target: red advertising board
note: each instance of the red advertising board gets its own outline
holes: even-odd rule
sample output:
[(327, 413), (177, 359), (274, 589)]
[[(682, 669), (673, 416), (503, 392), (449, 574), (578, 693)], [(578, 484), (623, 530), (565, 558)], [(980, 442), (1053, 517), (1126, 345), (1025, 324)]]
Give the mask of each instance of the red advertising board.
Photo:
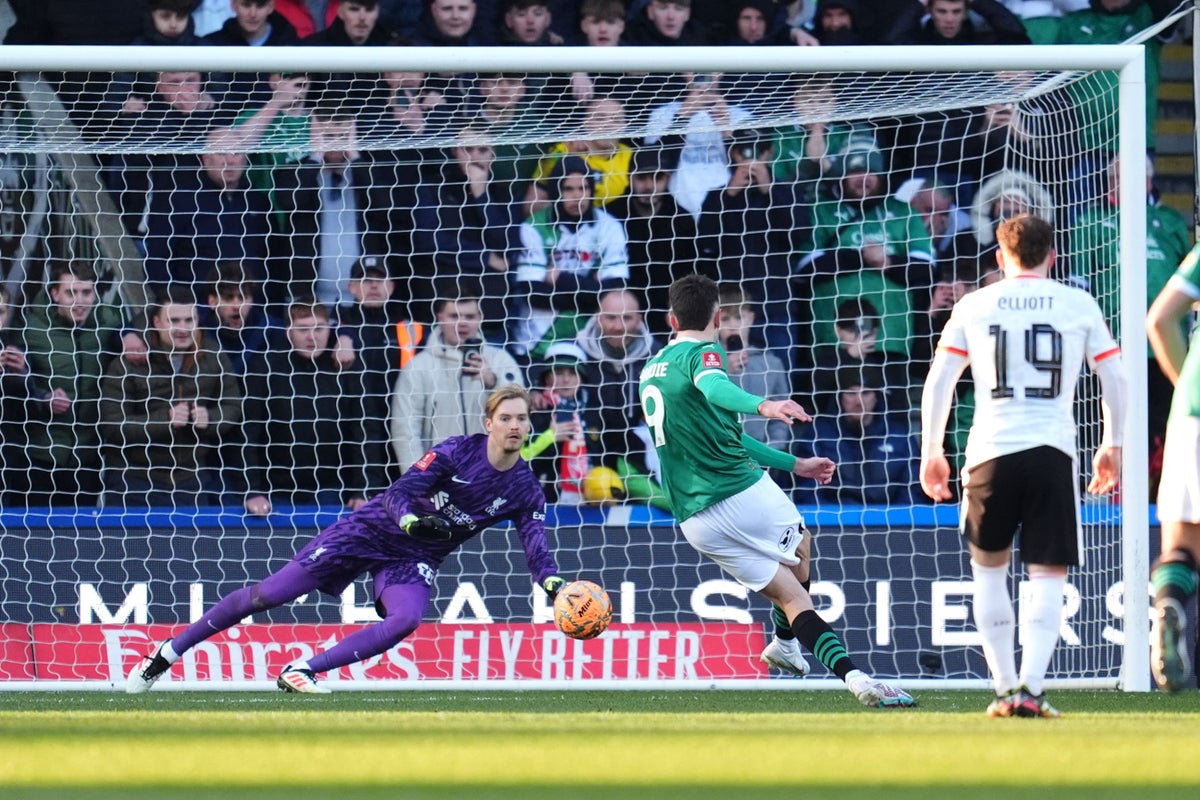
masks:
[(29, 626), (24, 624), (8, 623), (0, 623), (0, 681), (28, 681), (36, 678), (33, 656), (33, 652)]
[[(389, 651), (326, 675), (327, 680), (517, 680), (566, 681), (711, 680), (764, 677), (766, 670), (756, 659), (763, 643), (761, 626), (720, 623), (688, 623), (684, 624), (615, 624), (601, 637), (588, 641), (570, 640), (550, 624), (426, 624)], [(204, 642), (189, 652), (164, 680), (214, 681), (270, 681), (287, 664), (328, 649), (360, 626), (321, 624), (254, 624), (234, 627)], [(138, 658), (158, 642), (181, 630), (183, 626), (34, 624), (31, 628), (34, 671), (23, 679), (121, 682)]]

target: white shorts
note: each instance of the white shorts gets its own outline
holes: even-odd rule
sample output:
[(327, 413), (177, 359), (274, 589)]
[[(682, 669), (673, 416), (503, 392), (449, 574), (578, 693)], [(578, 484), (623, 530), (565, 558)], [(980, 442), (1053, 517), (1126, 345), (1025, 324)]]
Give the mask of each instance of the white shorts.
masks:
[(743, 491), (713, 505), (682, 522), (681, 528), (686, 539), (699, 552), (712, 560), (740, 584), (753, 591), (761, 591), (776, 575), (780, 564), (791, 566), (801, 563), (795, 552), (801, 542), (804, 530), (801, 515), (783, 491), (764, 473), (761, 479)]
[(1167, 427), (1163, 457), (1163, 466), (1157, 501), (1158, 507), (1158, 516), (1161, 521), (1192, 523), (1200, 523), (1200, 418), (1185, 416), (1172, 419)]

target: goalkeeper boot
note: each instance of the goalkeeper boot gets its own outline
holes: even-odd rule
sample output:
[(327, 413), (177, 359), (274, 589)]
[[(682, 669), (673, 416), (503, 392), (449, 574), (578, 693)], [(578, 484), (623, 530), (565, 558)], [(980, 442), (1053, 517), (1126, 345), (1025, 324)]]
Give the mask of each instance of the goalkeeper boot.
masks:
[(1022, 692), (1018, 689), (1013, 689), (1001, 695), (998, 694), (995, 698), (989, 705), (986, 712), (988, 717), (994, 718), (1009, 717), (1014, 716), (1014, 708), (1017, 703), (1022, 697)]
[(157, 680), (168, 671), (171, 665), (161, 654), (162, 644), (152, 653), (144, 655), (127, 675), (126, 694), (138, 694), (148, 692)]
[(916, 705), (915, 700), (908, 694), (899, 688), (873, 678), (858, 670), (854, 670), (847, 675), (846, 682), (849, 689), (863, 705), (873, 708), (889, 708), (912, 707)]
[(1047, 701), (1044, 693), (1035, 695), (1026, 687), (1021, 687), (1017, 694), (1018, 696), (1012, 707), (1012, 712), (1011, 716), (1027, 718), (1057, 718), (1061, 716), (1060, 712)]
[(798, 677), (804, 677), (810, 670), (810, 666), (801, 651), (799, 643), (795, 639), (785, 640), (774, 637), (762, 652), (759, 660), (769, 666)]
[(314, 671), (307, 669), (295, 668), (289, 666), (282, 671), (276, 681), (278, 688), (289, 693), (330, 694), (331, 690), (317, 682)]
[(1151, 638), (1151, 670), (1159, 689), (1169, 692), (1180, 691), (1189, 678), (1191, 671), (1190, 659), (1184, 641), (1186, 617), (1181, 604), (1176, 599), (1168, 597), (1156, 600)]

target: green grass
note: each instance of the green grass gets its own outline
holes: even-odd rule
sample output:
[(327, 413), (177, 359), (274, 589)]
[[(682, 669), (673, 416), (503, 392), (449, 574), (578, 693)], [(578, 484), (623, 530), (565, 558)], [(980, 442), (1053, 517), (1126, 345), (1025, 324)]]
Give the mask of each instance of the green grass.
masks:
[(1032, 796), (1063, 798), (1190, 797), (1200, 794), (1200, 694), (1057, 691), (1051, 697), (1065, 716), (1058, 720), (988, 720), (986, 692), (919, 691), (920, 709), (879, 712), (859, 707), (846, 692), (343, 692), (321, 698), (251, 693), (156, 693), (135, 697), (112, 693), (0, 694), (0, 798), (244, 798), (431, 799), (602, 798), (619, 800), (800, 797), (977, 798)]

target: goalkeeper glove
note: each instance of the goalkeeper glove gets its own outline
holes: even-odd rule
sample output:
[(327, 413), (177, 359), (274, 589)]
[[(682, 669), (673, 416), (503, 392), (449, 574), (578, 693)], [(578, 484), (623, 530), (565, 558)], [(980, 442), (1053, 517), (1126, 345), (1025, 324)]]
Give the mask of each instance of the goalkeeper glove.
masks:
[(558, 593), (567, 583), (564, 578), (554, 575), (543, 580), (540, 587), (548, 594), (551, 600), (555, 599)]
[(449, 539), (452, 533), (450, 524), (442, 517), (435, 515), (427, 515), (419, 517), (414, 514), (405, 514), (400, 521), (400, 525), (403, 531), (414, 538), (435, 541), (444, 541)]

